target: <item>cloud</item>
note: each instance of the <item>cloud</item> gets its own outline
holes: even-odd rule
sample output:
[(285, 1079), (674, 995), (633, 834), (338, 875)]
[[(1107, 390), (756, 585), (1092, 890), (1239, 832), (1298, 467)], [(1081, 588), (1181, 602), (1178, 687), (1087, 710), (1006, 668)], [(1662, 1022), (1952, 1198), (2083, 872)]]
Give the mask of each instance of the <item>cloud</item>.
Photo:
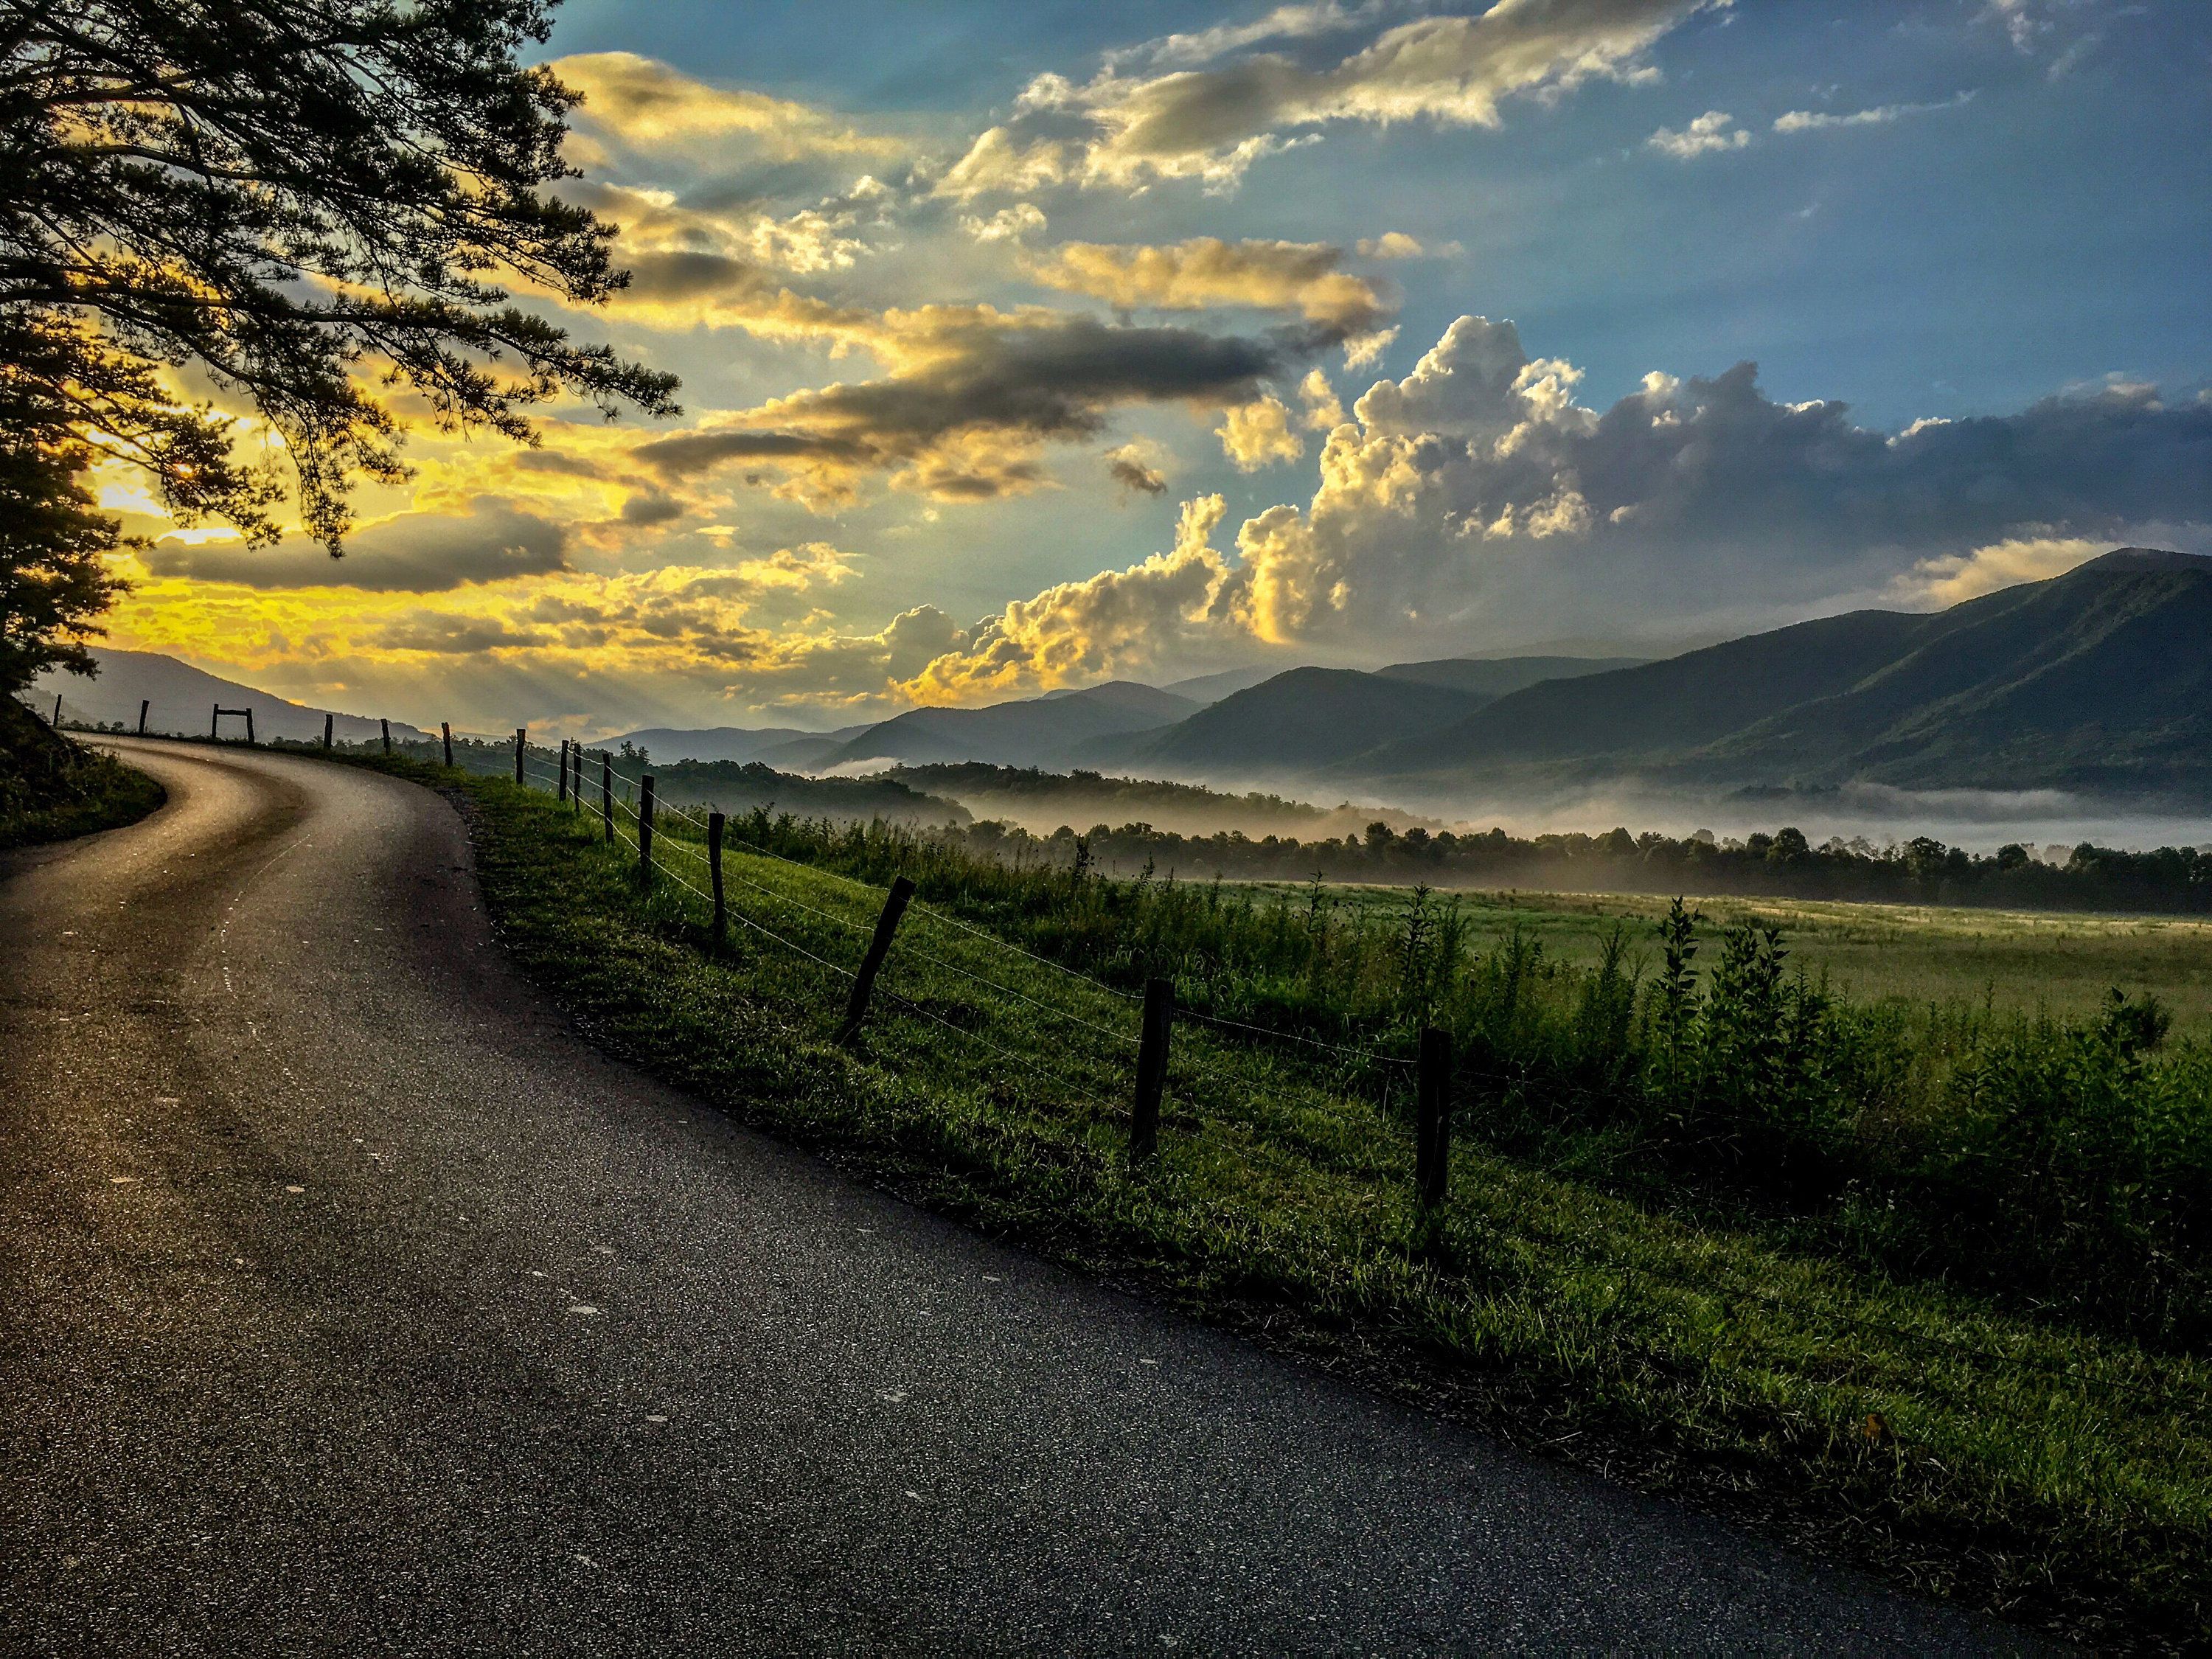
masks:
[(1355, 335), (1345, 342), (1344, 361), (1347, 369), (1358, 369), (1371, 367), (1396, 339), (1399, 331), (1395, 326)]
[(269, 550), (251, 549), (241, 543), (162, 538), (142, 552), (140, 558), (152, 576), (242, 585), (262, 589), (341, 587), (378, 592), (429, 592), (559, 571), (567, 568), (568, 532), (561, 526), (495, 498), (478, 497), (459, 515), (413, 511), (368, 525), (349, 537), (345, 557), (334, 560), (319, 544), (292, 538)]
[(1750, 133), (1733, 125), (1734, 118), (1724, 111), (1708, 111), (1692, 120), (1683, 130), (1658, 129), (1646, 141), (1647, 146), (1680, 160), (1687, 160), (1703, 155), (1743, 149), (1751, 143)]
[(806, 105), (748, 90), (713, 87), (655, 60), (623, 51), (562, 57), (549, 66), (563, 83), (583, 94), (585, 101), (572, 120), (588, 137), (604, 137), (633, 151), (669, 150), (694, 155), (708, 145), (743, 140), (772, 158), (786, 160), (819, 156), (885, 159), (900, 155), (904, 147), (894, 138), (866, 133)]
[(1385, 259), (1410, 259), (1423, 258), (1426, 251), (1418, 239), (1406, 233), (1389, 231), (1376, 238), (1361, 239), (1357, 244), (1358, 252), (1364, 257)]
[(475, 597), (462, 604), (419, 607), (399, 613), (360, 638), (358, 648), (368, 653), (464, 655), (506, 651), (528, 652), (538, 663), (572, 657), (600, 672), (626, 669), (641, 673), (729, 673), (735, 667), (775, 662), (790, 641), (750, 623), (751, 611), (775, 595), (800, 595), (847, 580), (854, 573), (850, 556), (825, 542), (781, 549), (727, 566), (672, 565), (635, 573), (568, 573), (526, 590)]
[[(2094, 0), (1988, 0), (1979, 16), (2002, 25), (2014, 46), (2023, 54), (2033, 54), (2039, 44), (2058, 30), (2063, 16), (2094, 11)], [(2062, 79), (2102, 42), (2102, 30), (2093, 26), (2075, 35), (2054, 57), (2045, 70), (2049, 80)]]
[(1310, 371), (1300, 384), (1299, 393), (1304, 407), (1302, 422), (1310, 429), (1327, 433), (1346, 419), (1343, 408), (1325, 372), (1317, 368)]
[(1115, 408), (1168, 402), (1212, 409), (1254, 400), (1262, 383), (1286, 367), (1292, 345), (1170, 327), (1127, 327), (1042, 309), (1006, 313), (986, 307), (948, 307), (890, 317), (887, 352), (905, 366), (876, 380), (828, 386), (775, 400), (690, 432), (647, 441), (635, 451), (636, 460), (670, 479), (695, 476), (732, 461), (776, 468), (790, 498), (820, 506), (853, 500), (862, 474), (888, 471), (894, 487), (946, 500), (975, 500), (1024, 491), (1044, 482), (1038, 453), (1044, 443), (1085, 439), (1102, 431)]
[(1969, 551), (1923, 561), (1892, 585), (1889, 598), (1917, 608), (1943, 608), (2005, 587), (2058, 576), (2111, 549), (2107, 541), (2079, 538), (2027, 538), (2002, 541)]
[(1185, 67), (1209, 62), (1228, 53), (1269, 41), (1284, 40), (1303, 41), (1349, 31), (1374, 19), (1382, 9), (1376, 0), (1349, 9), (1334, 0), (1279, 6), (1251, 22), (1218, 25), (1205, 30), (1175, 33), (1105, 55), (1109, 69), (1139, 62), (1155, 67)]
[(959, 222), (963, 230), (978, 243), (1018, 243), (1027, 236), (1043, 234), (1048, 226), (1046, 215), (1031, 203), (1020, 202), (987, 216), (963, 215)]
[(554, 642), (554, 635), (537, 630), (514, 629), (501, 620), (433, 614), (389, 623), (371, 634), (365, 643), (372, 650), (441, 655), (470, 656), (496, 650), (540, 648)]
[(957, 702), (1108, 677), (1136, 670), (1170, 655), (1180, 643), (1204, 636), (1215, 624), (1214, 605), (1226, 576), (1226, 565), (1209, 540), (1226, 514), (1222, 497), (1211, 495), (1183, 504), (1174, 547), (1125, 569), (1103, 572), (1085, 580), (1057, 585), (986, 620), (899, 687), (903, 694), (919, 702)]
[[(1216, 188), (1231, 187), (1255, 161), (1303, 140), (1284, 135), (1347, 121), (1382, 125), (1423, 118), (1442, 125), (1498, 127), (1506, 98), (1554, 99), (1595, 78), (1636, 82), (1656, 76), (1644, 55), (1665, 33), (1707, 4), (1708, 0), (1500, 0), (1477, 16), (1426, 16), (1382, 30), (1358, 49), (1313, 59), (1278, 52), (1255, 53), (1210, 66), (1147, 76), (1124, 74), (1117, 59), (1085, 85), (1049, 74), (1030, 83), (1008, 121), (987, 130), (938, 183), (939, 192), (966, 201), (992, 191), (1025, 194), (1060, 182), (1130, 189), (1162, 179), (1198, 179)], [(1222, 53), (1271, 39), (1322, 37), (1352, 15), (1293, 7), (1260, 34), (1188, 36), (1186, 46), (1157, 62), (1210, 62)]]
[(1772, 121), (1772, 131), (1782, 134), (1891, 124), (1909, 115), (1958, 107), (1972, 101), (1974, 89), (1966, 89), (1948, 99), (1926, 102), (1891, 104), (1843, 113), (1790, 110)]
[(1275, 463), (1296, 461), (1305, 453), (1304, 441), (1291, 428), (1291, 411), (1279, 400), (1270, 396), (1227, 410), (1218, 434), (1224, 453), (1241, 472), (1255, 472)]
[(1840, 402), (1776, 403), (1746, 362), (1710, 379), (1654, 375), (1602, 413), (1575, 401), (1579, 373), (1562, 361), (1529, 358), (1511, 324), (1462, 317), (1402, 380), (1377, 380), (1322, 446), (1319, 487), (1305, 507), (1273, 507), (1244, 522), (1220, 606), (1256, 640), (1391, 640), (1423, 633), (1463, 645), (1620, 629), (1765, 622), (1846, 592), (1881, 592), (1906, 576), (1923, 592), (1960, 591), (2071, 542), (2108, 544), (2136, 526), (2212, 523), (2212, 404), (2163, 404), (2154, 388), (2123, 383), (2045, 399), (2015, 414), (1918, 422), (1894, 434), (1856, 426)]
[(1263, 240), (1228, 241), (1206, 236), (1164, 246), (1068, 242), (1027, 262), (1028, 274), (1046, 286), (1090, 295), (1124, 311), (1143, 307), (1176, 310), (1238, 305), (1303, 316), (1329, 344), (1371, 331), (1389, 306), (1373, 283), (1339, 269), (1345, 250), (1329, 244)]
[(1164, 495), (1170, 486), (1153, 446), (1139, 439), (1105, 452), (1104, 457), (1110, 476), (1127, 491), (1153, 495)]

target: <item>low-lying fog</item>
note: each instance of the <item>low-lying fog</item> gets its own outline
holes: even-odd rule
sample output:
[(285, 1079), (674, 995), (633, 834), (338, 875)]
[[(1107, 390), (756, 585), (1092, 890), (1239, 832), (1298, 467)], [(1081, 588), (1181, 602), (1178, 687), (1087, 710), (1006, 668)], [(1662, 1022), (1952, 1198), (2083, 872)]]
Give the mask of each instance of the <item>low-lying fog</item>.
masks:
[[(1110, 775), (1044, 777), (1021, 789), (954, 787), (920, 776), (909, 781), (968, 807), (978, 819), (994, 819), (1038, 834), (1141, 822), (1164, 832), (1195, 836), (1234, 830), (1257, 841), (1269, 835), (1308, 841), (1358, 834), (1379, 818), (1400, 831), (1413, 827), (1464, 833), (1500, 828), (1521, 838), (1553, 832), (1655, 831), (1677, 838), (1705, 830), (1723, 839), (1794, 825), (1817, 846), (1833, 837), (1882, 846), (1925, 836), (1981, 854), (2012, 842), (2054, 850), (2086, 842), (2133, 851), (2166, 846), (2212, 846), (2212, 809), (2160, 808), (2052, 791), (1909, 791), (1869, 784), (1817, 792), (1699, 792), (1635, 786), (1567, 787), (1538, 797), (1468, 789), (1395, 793), (1386, 786), (1346, 793), (1344, 784), (1296, 776), (1185, 777), (1158, 783)], [(830, 769), (825, 776), (883, 772), (881, 762)]]
[(1981, 854), (2010, 842), (2070, 848), (2082, 842), (2132, 850), (2212, 844), (2212, 811), (2163, 811), (2057, 792), (1905, 791), (1879, 786), (1856, 786), (1816, 795), (1749, 794), (1718, 797), (1644, 791), (1599, 791), (1537, 802), (1464, 796), (1419, 801), (1416, 805), (1456, 827), (1502, 828), (1516, 836), (1581, 830), (1596, 834), (1620, 826), (1679, 837), (1705, 829), (1724, 839), (1793, 824), (1818, 846), (1832, 837), (1864, 840), (1878, 847), (1924, 835)]

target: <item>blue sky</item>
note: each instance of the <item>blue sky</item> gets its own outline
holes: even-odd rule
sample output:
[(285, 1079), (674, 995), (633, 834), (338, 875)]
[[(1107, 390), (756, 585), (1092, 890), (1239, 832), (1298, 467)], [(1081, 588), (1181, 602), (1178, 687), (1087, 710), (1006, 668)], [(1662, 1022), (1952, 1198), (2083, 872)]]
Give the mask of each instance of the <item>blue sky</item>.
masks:
[[(618, 223), (637, 286), (610, 312), (562, 320), (685, 377), (682, 421), (613, 434), (560, 412), (536, 459), (422, 442), (416, 486), (374, 501), (352, 592), (303, 573), (261, 577), (216, 545), (157, 547), (133, 642), (174, 642), (190, 579), (258, 587), (197, 653), (300, 691), (499, 707), (501, 721), (583, 732), (647, 722), (832, 724), (920, 702), (987, 701), (1115, 677), (1160, 680), (1251, 661), (1347, 663), (1565, 647), (1656, 651), (1858, 604), (1929, 606), (2057, 571), (2124, 538), (2212, 550), (2212, 9), (2194, 0), (1323, 0), (1280, 6), (814, 3), (803, 8), (568, 0), (544, 56), (586, 97), (571, 148), (577, 197)], [(409, 575), (442, 557), (468, 579), (413, 592)]]
[[(1751, 356), (1778, 396), (1844, 398), (1874, 423), (2010, 409), (2067, 385), (2117, 373), (2181, 386), (2212, 370), (2212, 17), (2192, 3), (2045, 6), (2023, 47), (1980, 0), (1869, 4), (1773, 0), (1692, 19), (1653, 49), (1662, 85), (1590, 87), (1550, 108), (1522, 107), (1498, 131), (1407, 126), (1341, 136), (1271, 161), (1234, 196), (1148, 203), (1146, 221), (1162, 236), (1205, 233), (1320, 240), (1358, 235), (1376, 222), (1468, 247), (1468, 258), (1406, 273), (1405, 340), (1431, 340), (1462, 311), (1506, 316), (1587, 368), (1593, 397), (1625, 393), (1654, 365), (1712, 371)], [(556, 39), (559, 51), (646, 50), (692, 72), (900, 121), (956, 139), (1008, 104), (1037, 73), (1086, 73), (1107, 51), (1266, 7), (818, 3), (749, 10), (693, 0), (651, 7), (568, 0)], [(1682, 164), (1642, 148), (1649, 133), (1723, 107), (1753, 129), (1794, 108), (1838, 112), (1948, 100), (1963, 91), (1971, 106)]]

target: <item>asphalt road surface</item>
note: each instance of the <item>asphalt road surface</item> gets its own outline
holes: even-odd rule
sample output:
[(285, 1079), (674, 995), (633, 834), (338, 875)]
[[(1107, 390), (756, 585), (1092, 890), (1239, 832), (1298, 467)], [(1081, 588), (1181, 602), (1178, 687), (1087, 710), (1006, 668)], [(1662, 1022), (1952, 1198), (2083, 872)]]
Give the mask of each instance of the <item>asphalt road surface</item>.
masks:
[(1512, 1451), (960, 1231), (598, 1056), (507, 965), (489, 937), (458, 816), (428, 791), (308, 758), (176, 744), (121, 744), (170, 788), (170, 805), (139, 826), (10, 858), (0, 883), (0, 1650), (45, 1654), (1016, 1652), (2002, 1651), (2025, 1638)]

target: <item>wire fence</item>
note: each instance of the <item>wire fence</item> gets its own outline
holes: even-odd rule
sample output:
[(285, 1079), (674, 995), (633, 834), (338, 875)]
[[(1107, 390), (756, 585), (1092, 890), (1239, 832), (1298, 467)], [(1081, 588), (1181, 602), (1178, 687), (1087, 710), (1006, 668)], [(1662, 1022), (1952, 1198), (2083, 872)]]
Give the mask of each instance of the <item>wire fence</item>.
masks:
[[(1830, 1308), (1820, 1318), (1838, 1335), (1847, 1332), (1962, 1364), (1990, 1376), (2031, 1372), (2051, 1382), (2180, 1410), (2206, 1410), (2204, 1390), (2172, 1381), (2104, 1373), (2031, 1355), (1980, 1346), (1891, 1321), (1850, 1316)], [(1173, 1018), (1286, 1059), (1374, 1072), (1380, 1079), (1382, 1114), (1391, 1119), (1398, 1091), (1418, 1083), (1420, 1060), (1378, 1048), (1346, 1044), (1178, 1006)], [(1118, 1029), (1028, 989), (904, 942), (897, 955), (978, 986), (1059, 1024), (1106, 1040), (1119, 1052), (1144, 1049), (1142, 1032)], [(1048, 969), (1069, 988), (1079, 987), (1109, 1006), (1139, 1006), (1145, 999), (1068, 964), (1044, 957), (939, 908), (915, 902), (912, 910), (1012, 963)], [(951, 1019), (894, 990), (884, 997), (898, 1012), (925, 1021), (1002, 1061), (1024, 1069), (1103, 1114), (1129, 1115), (1064, 1071)], [(750, 877), (725, 860), (723, 880), (843, 932), (869, 936), (872, 926)], [(743, 841), (732, 841), (726, 849), (742, 857), (769, 860), (842, 887), (865, 903), (880, 904), (890, 896), (886, 888)], [(1183, 1043), (1162, 1060), (1188, 1081), (1194, 1074), (1224, 1092), (1249, 1091), (1255, 1079), (1236, 1076)], [(856, 973), (726, 903), (726, 914), (777, 945), (851, 980)], [(1462, 1060), (1452, 1070), (1462, 1084), (1498, 1091), (1526, 1090), (1530, 1079)], [(704, 838), (711, 812), (659, 801), (655, 809)], [(653, 842), (707, 866), (708, 848), (681, 835)], [(608, 773), (632, 801), (645, 787), (645, 771), (629, 775), (609, 763)], [(1711, 1285), (1684, 1274), (1658, 1274), (1677, 1290), (1710, 1295)], [(691, 894), (712, 905), (712, 894), (666, 866), (658, 866)], [(1750, 1293), (1765, 1305), (1803, 1312), (1770, 1291)], [(1437, 1124), (1416, 1122), (1417, 1139), (1443, 1139)], [(1599, 1182), (1632, 1201), (1648, 1197), (1621, 1183)], [(639, 843), (624, 833), (622, 837), (634, 852)], [(559, 773), (547, 771), (557, 790)]]
[[(896, 973), (933, 969), (1015, 1005), (1061, 1031), (1104, 1042), (1120, 1066), (1135, 1051), (1135, 1089), (1122, 1103), (1037, 1054), (945, 1016), (919, 988), (877, 987), (873, 994), (898, 1015), (921, 1021), (1109, 1119), (1142, 1120), (1148, 1067), (1153, 1079), (1152, 1113), (1170, 1075), (1205, 1080), (1218, 1103), (1249, 1095), (1258, 1079), (1236, 1074), (1189, 1042), (1161, 1045), (1156, 1065), (1151, 1063), (1152, 986), (1143, 997), (918, 899), (902, 907), (1006, 966), (994, 975), (882, 927), (891, 890), (726, 835), (729, 821), (700, 805), (655, 799), (646, 816), (652, 774), (605, 750), (534, 749), (520, 732), (513, 739), (451, 738), (457, 766), (469, 772), (504, 777), (557, 798), (638, 860), (638, 878), (649, 885), (665, 879), (725, 922), (852, 987), (889, 966)], [(1416, 1188), (1425, 1212), (1448, 1200), (1449, 1095), (1416, 1059), (1176, 1006), (1171, 1020), (1233, 1040), (1242, 1058), (1262, 1053), (1286, 1082), (1332, 1092), (1354, 1075), (1373, 1081), (1378, 1095), (1370, 1101), (1387, 1122), (1401, 1118), (1401, 1091), (1415, 1094)], [(1873, 1338), (1993, 1375), (2031, 1374), (2081, 1389), (2128, 1397), (2175, 1413), (2203, 1413), (2212, 1396), (2198, 1380), (2110, 1374), (1826, 1308), (1817, 1315), (1832, 1331)], [(878, 914), (874, 921), (831, 909), (745, 872), (743, 859), (774, 862), (840, 888)], [(805, 925), (753, 913), (765, 906), (869, 941), (868, 954), (851, 964), (791, 934)], [(1530, 1089), (1531, 1079), (1462, 1059), (1449, 1072), (1458, 1083), (1501, 1091)], [(1009, 984), (1026, 969), (1046, 969), (1063, 991), (1085, 993), (1098, 1006), (1087, 1012), (1052, 999), (1041, 983)], [(401, 738), (384, 750), (442, 762), (447, 748), (441, 738)], [(1686, 1293), (1712, 1295), (1711, 1283), (1644, 1267), (1637, 1270)], [(1591, 1173), (1575, 1178), (1639, 1204), (1650, 1194)], [(1809, 1312), (1769, 1291), (1749, 1290), (1747, 1298), (1806, 1317)], [(1145, 1009), (1136, 1030), (1108, 1024), (1105, 1010)], [(763, 902), (751, 908), (728, 902), (732, 884)], [(1334, 1075), (1316, 1079), (1313, 1066), (1328, 1066)], [(375, 751), (375, 741), (339, 746)]]

